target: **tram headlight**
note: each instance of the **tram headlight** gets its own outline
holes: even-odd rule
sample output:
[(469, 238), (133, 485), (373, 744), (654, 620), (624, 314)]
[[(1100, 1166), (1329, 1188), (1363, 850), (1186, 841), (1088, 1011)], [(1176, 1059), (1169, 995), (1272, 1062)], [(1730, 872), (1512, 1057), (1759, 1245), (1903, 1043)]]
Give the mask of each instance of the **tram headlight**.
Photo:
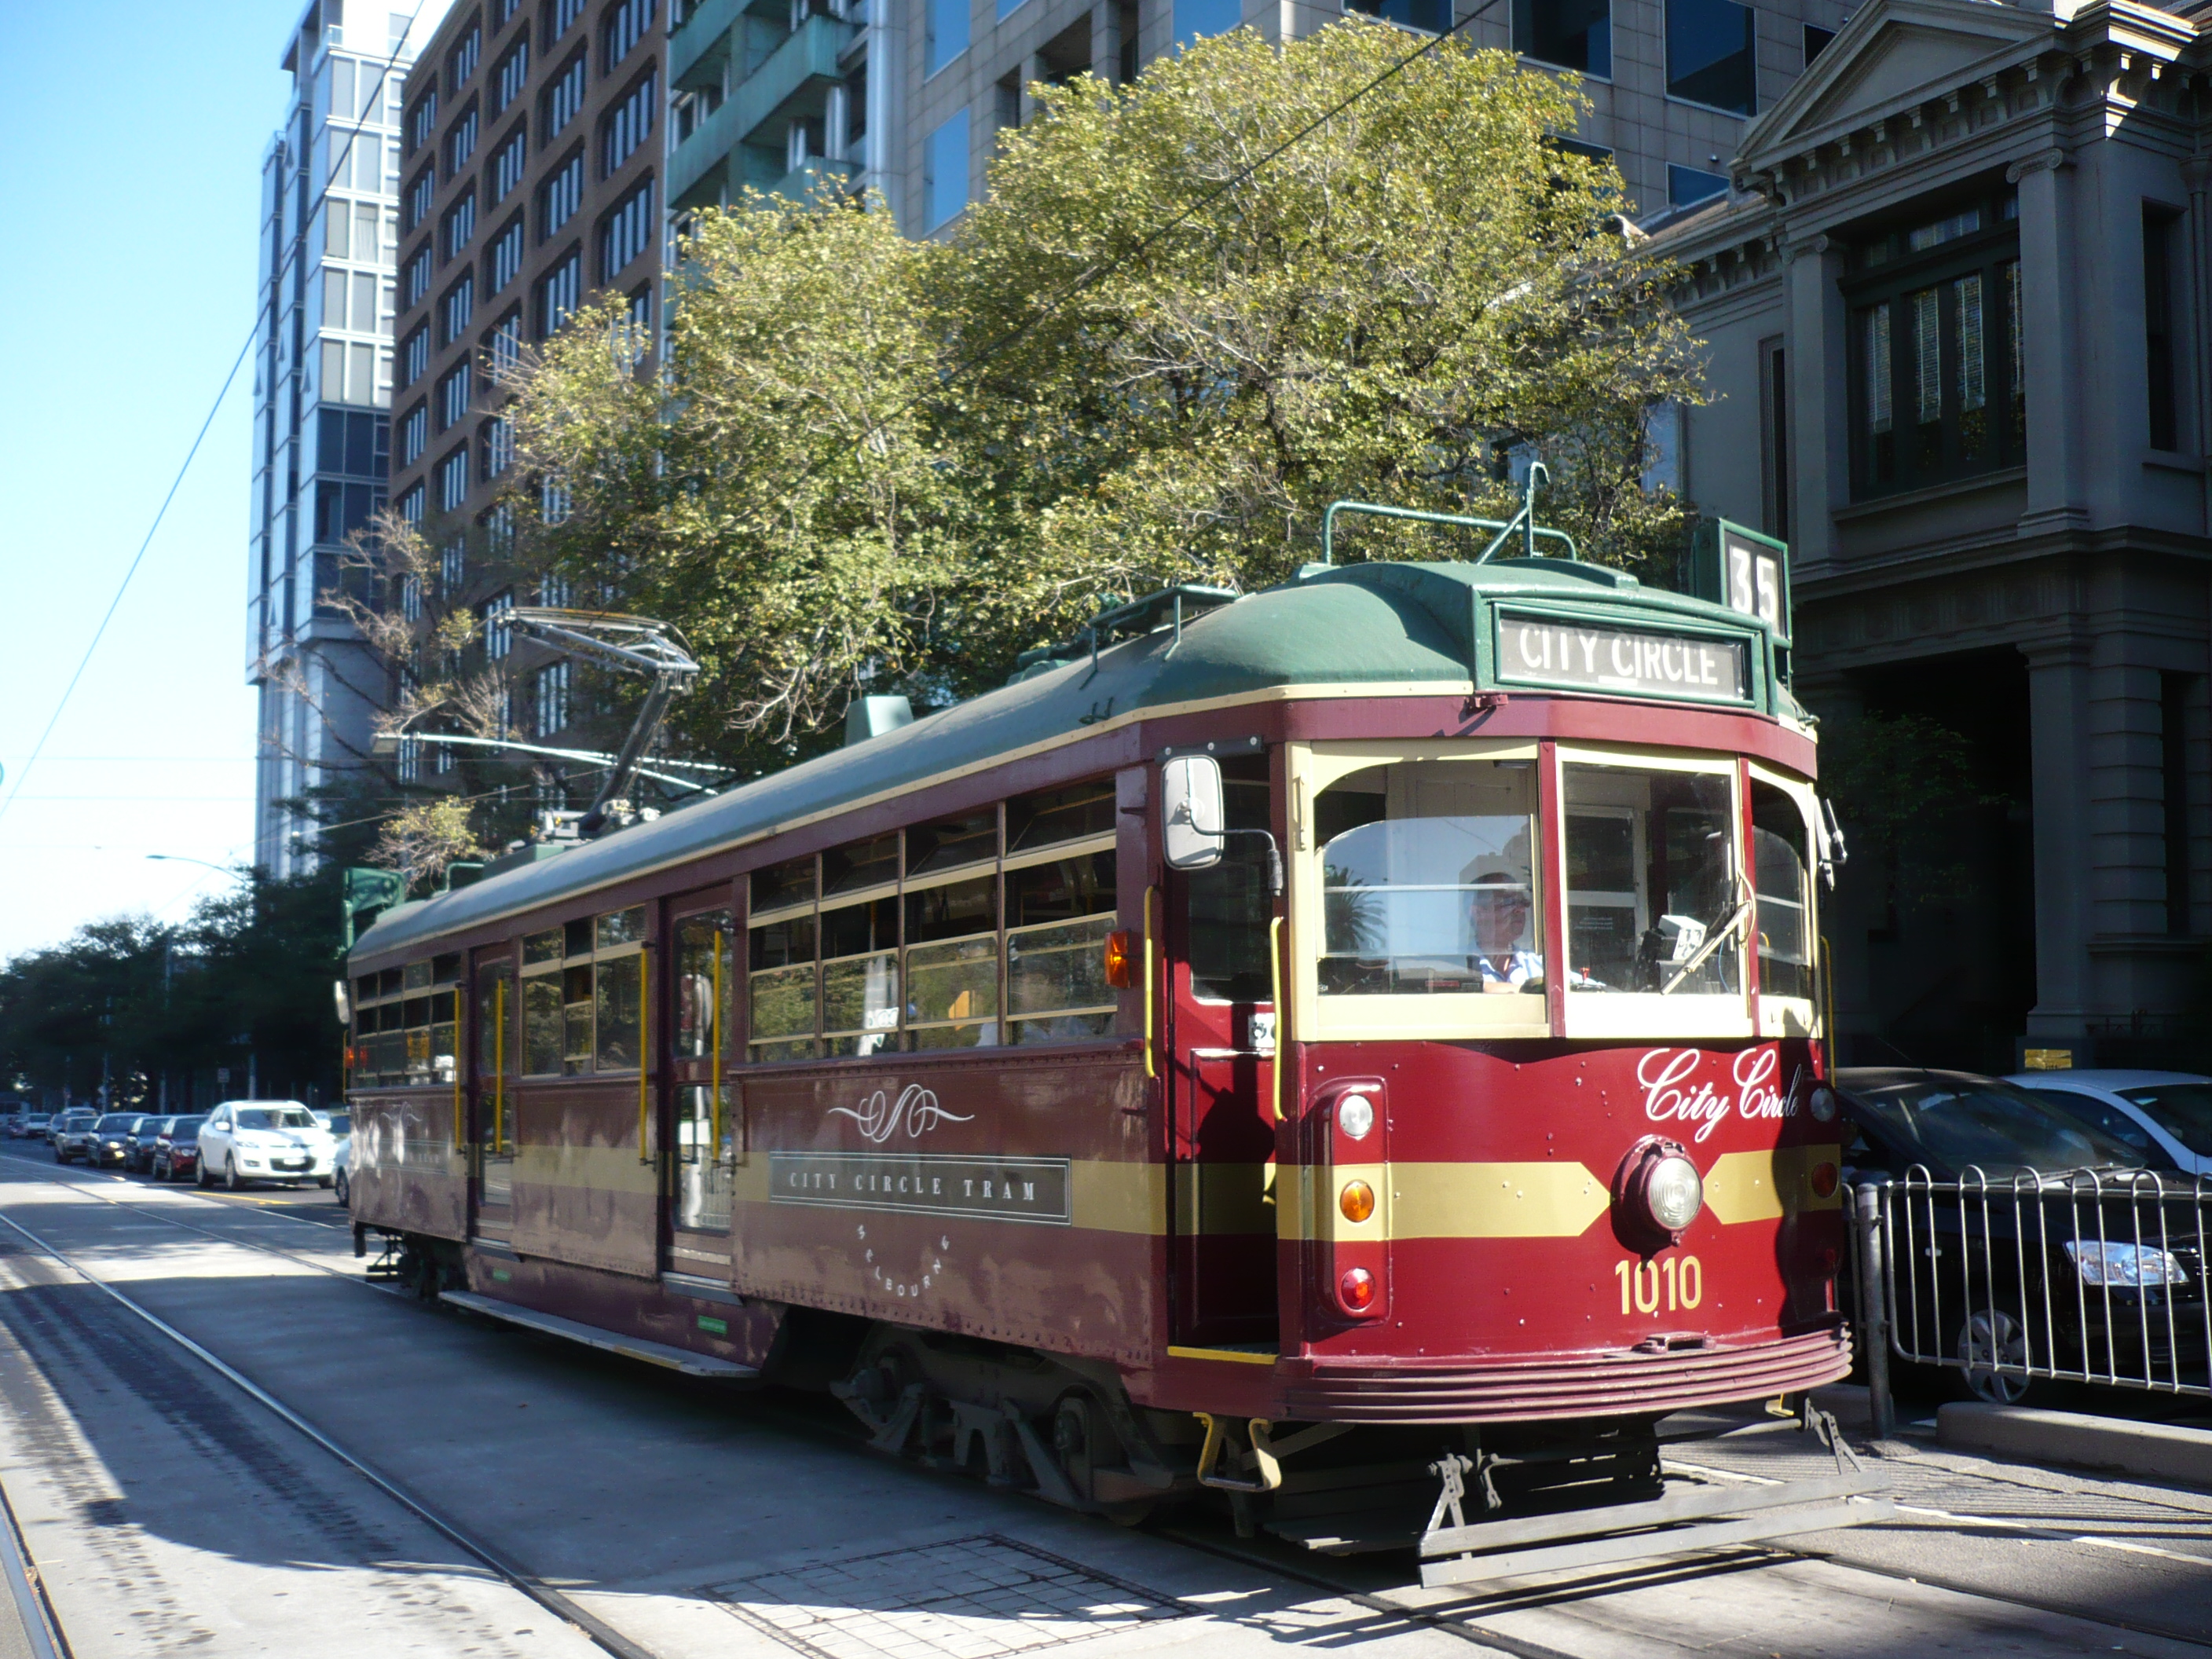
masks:
[(1340, 1210), (1346, 1218), (1356, 1224), (1364, 1222), (1372, 1216), (1375, 1207), (1375, 1195), (1372, 1188), (1366, 1182), (1355, 1179), (1346, 1183), (1340, 1192)]
[(1684, 1156), (1671, 1153), (1656, 1160), (1650, 1169), (1645, 1186), (1646, 1201), (1654, 1222), (1670, 1232), (1680, 1232), (1693, 1221), (1703, 1206), (1702, 1180), (1695, 1166)]
[(1651, 1136), (1638, 1143), (1625, 1158), (1615, 1176), (1611, 1193), (1617, 1234), (1630, 1247), (1645, 1250), (1675, 1243), (1697, 1218), (1704, 1205), (1702, 1178), (1682, 1144)]
[(1338, 1127), (1346, 1137), (1355, 1141), (1364, 1139), (1373, 1128), (1375, 1119), (1375, 1109), (1371, 1100), (1364, 1095), (1352, 1094), (1346, 1096), (1337, 1105), (1336, 1115)]
[(1834, 1092), (1824, 1085), (1812, 1090), (1809, 1100), (1809, 1109), (1811, 1115), (1815, 1121), (1825, 1124), (1834, 1121), (1838, 1111), (1838, 1103)]

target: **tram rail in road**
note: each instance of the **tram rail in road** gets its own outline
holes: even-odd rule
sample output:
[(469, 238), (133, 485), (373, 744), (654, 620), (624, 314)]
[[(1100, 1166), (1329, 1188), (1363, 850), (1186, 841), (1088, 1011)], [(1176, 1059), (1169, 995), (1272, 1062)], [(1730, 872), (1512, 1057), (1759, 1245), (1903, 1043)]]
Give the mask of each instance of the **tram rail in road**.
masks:
[[(1887, 1651), (1905, 1651), (1945, 1631), (1953, 1641), (1969, 1630), (2030, 1637), (2026, 1650), (2075, 1651), (2124, 1642), (2130, 1651), (2200, 1652), (2212, 1644), (2212, 1631), (2171, 1626), (2147, 1638), (2140, 1608), (2113, 1608), (2100, 1620), (2044, 1596), (2044, 1607), (2015, 1584), (2011, 1595), (1957, 1596), (1910, 1582), (1916, 1575), (1940, 1576), (1946, 1563), (1925, 1534), (1887, 1534), (1892, 1547), (1908, 1546), (1912, 1559), (1856, 1565), (1765, 1550), (1632, 1568), (1565, 1585), (1526, 1586), (1481, 1597), (1395, 1589), (1389, 1572), (1301, 1559), (1273, 1546), (1243, 1544), (1202, 1521), (1167, 1524), (1135, 1537), (943, 1478), (869, 1462), (860, 1467), (894, 1478), (884, 1482), (890, 1510), (917, 1498), (923, 1507), (965, 1510), (954, 1539), (915, 1546), (921, 1563), (984, 1554), (998, 1564), (1023, 1560), (1040, 1573), (1062, 1572), (1095, 1594), (1146, 1599), (1144, 1623), (1194, 1620), (1190, 1638), (1210, 1653), (1234, 1647), (1237, 1635), (1270, 1631), (1269, 1645), (1295, 1626), (1340, 1645), (1374, 1640), (1398, 1651), (1490, 1650), (1530, 1659), (1629, 1652), (1620, 1633), (1636, 1628), (1638, 1654), (1708, 1642), (1717, 1601), (1761, 1650), (1807, 1652), (1778, 1614), (1784, 1601), (1800, 1612), (1808, 1594), (1844, 1624), (1861, 1620), (1850, 1650), (1875, 1638)], [(603, 1613), (578, 1601), (570, 1574), (545, 1569), (543, 1551), (454, 1511), (445, 1497), (390, 1470), (368, 1424), (341, 1437), (328, 1428), (339, 1401), (301, 1412), (299, 1387), (204, 1328), (182, 1329), (172, 1308), (145, 1305), (168, 1293), (158, 1278), (128, 1262), (113, 1228), (156, 1221), (192, 1238), (260, 1252), (319, 1269), (312, 1282), (327, 1285), (326, 1273), (377, 1290), (353, 1274), (318, 1261), (315, 1236), (298, 1235), (299, 1249), (267, 1237), (270, 1209), (212, 1196), (207, 1203), (150, 1190), (137, 1200), (106, 1178), (0, 1161), (0, 1182), (25, 1175), (53, 1189), (61, 1206), (42, 1218), (0, 1192), (0, 1237), (34, 1240), (51, 1277), (118, 1279), (97, 1292), (114, 1319), (161, 1336), (160, 1346), (219, 1376), (266, 1416), (306, 1435), (340, 1480), (365, 1479), (515, 1593), (526, 1595), (575, 1632), (592, 1629), (568, 1611), (581, 1612), (618, 1646), (594, 1638), (599, 1650), (669, 1659), (694, 1651), (728, 1651), (732, 1613), (762, 1651), (863, 1651), (828, 1641), (787, 1640), (738, 1607), (776, 1574), (756, 1572), (734, 1590), (728, 1581), (759, 1564), (722, 1564), (720, 1589), (695, 1571), (683, 1589), (694, 1607), (718, 1619), (719, 1646), (708, 1648), (670, 1630), (668, 1620), (634, 1621), (649, 1601), (607, 1602), (605, 1584), (587, 1592)], [(848, 1482), (859, 1449), (769, 1392), (747, 1395), (746, 1416), (775, 1419), (775, 1431), (831, 1460), (832, 1479)], [(392, 1299), (384, 1316), (509, 1355), (523, 1352), (541, 1373), (560, 1371), (562, 1348), (489, 1329), (478, 1332), (428, 1310), (403, 1311)], [(2207, 1568), (2170, 1551), (2156, 1555), (2102, 1551), (2139, 1571), (2185, 1575), (2201, 1588)], [(2028, 1540), (2008, 1539), (2014, 1573), (2023, 1550), (2062, 1551), (2067, 1547), (2045, 1528)], [(613, 1362), (577, 1357), (575, 1374), (623, 1375)], [(2170, 1530), (2186, 1510), (2145, 1511), (2144, 1524)], [(1151, 1648), (1174, 1639), (1158, 1628), (1124, 1635)], [(688, 1385), (653, 1397), (701, 1401), (708, 1391)], [(1845, 1536), (1854, 1547), (1883, 1539), (1886, 1529), (1869, 1528)], [(2212, 1498), (2194, 1516), (2212, 1546)], [(1987, 1516), (1963, 1516), (1936, 1525), (1988, 1527)], [(77, 1655), (139, 1650), (83, 1642)], [(1092, 1636), (1102, 1656), (1117, 1643), (1115, 1629)], [(1912, 1631), (1897, 1627), (1902, 1607), (1920, 1620)], [(1923, 1501), (1916, 1505), (1929, 1525), (1941, 1506)], [(640, 1390), (665, 1389), (659, 1377), (639, 1379)], [(349, 1655), (374, 1649), (341, 1645)]]

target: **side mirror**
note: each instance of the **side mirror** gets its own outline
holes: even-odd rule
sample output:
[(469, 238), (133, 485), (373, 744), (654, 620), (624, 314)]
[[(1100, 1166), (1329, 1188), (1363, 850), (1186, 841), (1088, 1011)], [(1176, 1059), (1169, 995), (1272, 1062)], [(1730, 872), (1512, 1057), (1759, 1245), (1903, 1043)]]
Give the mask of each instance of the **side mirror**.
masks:
[(1208, 755), (1188, 755), (1167, 760), (1162, 766), (1162, 796), (1165, 859), (1170, 867), (1182, 872), (1208, 869), (1221, 860), (1226, 843), (1224, 788), (1218, 761)]

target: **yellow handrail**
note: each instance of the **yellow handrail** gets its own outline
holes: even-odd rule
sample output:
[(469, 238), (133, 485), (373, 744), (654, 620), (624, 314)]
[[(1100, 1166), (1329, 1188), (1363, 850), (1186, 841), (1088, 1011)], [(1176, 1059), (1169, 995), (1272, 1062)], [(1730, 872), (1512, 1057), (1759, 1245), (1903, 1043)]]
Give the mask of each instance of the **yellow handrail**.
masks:
[(723, 1035), (721, 1026), (724, 991), (724, 950), (729, 936), (718, 927), (710, 940), (713, 955), (713, 1001), (708, 1020), (712, 1067), (712, 1134), (708, 1162), (716, 1164), (720, 1160), (724, 1109), (722, 1070)]
[(1281, 993), (1280, 960), (1284, 917), (1271, 918), (1269, 933), (1271, 992), (1274, 1031), (1274, 1050), (1272, 1063), (1272, 1092), (1275, 1121), (1285, 1121), (1282, 1101), (1285, 1044), (1285, 1020)]
[(453, 1066), (453, 1147), (457, 1154), (466, 1156), (464, 1097), (463, 1048), (464, 1024), (461, 990), (457, 985), (453, 993), (454, 1018)]
[(507, 976), (502, 974), (495, 979), (494, 1048), (494, 1129), (492, 1150), (495, 1155), (512, 1152), (507, 1138), (504, 1104), (504, 1042)]
[(648, 986), (649, 974), (649, 951), (641, 948), (639, 953), (640, 973), (639, 1087), (639, 1138), (641, 1165), (653, 1162), (648, 1148), (649, 1090), (649, 1035), (650, 1031)]
[(1825, 1019), (1822, 1035), (1826, 1049), (1826, 1073), (1832, 1079), (1835, 1074), (1837, 1036), (1834, 1010), (1833, 957), (1832, 945), (1824, 935), (1820, 940), (1822, 972), (1821, 975)]
[(1143, 902), (1144, 964), (1144, 1052), (1146, 1075), (1151, 1079), (1158, 1076), (1155, 1058), (1155, 949), (1152, 928), (1153, 900), (1159, 890), (1155, 886), (1147, 886)]

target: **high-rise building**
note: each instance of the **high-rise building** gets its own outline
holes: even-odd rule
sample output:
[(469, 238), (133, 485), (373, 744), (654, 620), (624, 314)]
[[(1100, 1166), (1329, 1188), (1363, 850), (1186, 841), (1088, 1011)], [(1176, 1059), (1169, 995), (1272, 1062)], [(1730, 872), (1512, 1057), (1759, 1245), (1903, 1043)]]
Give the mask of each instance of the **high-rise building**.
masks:
[(366, 762), (378, 693), (355, 629), (323, 597), (340, 585), (347, 538), (385, 500), (392, 372), (401, 114), (407, 69), (449, 0), (311, 0), (293, 32), (281, 64), (293, 78), (292, 104), (263, 164), (246, 672), (259, 693), (255, 864), (281, 878), (313, 860), (313, 823), (297, 806), (312, 792), (333, 787)]

